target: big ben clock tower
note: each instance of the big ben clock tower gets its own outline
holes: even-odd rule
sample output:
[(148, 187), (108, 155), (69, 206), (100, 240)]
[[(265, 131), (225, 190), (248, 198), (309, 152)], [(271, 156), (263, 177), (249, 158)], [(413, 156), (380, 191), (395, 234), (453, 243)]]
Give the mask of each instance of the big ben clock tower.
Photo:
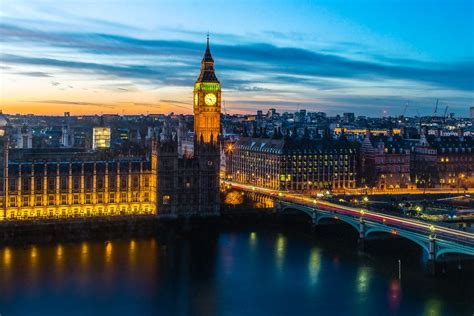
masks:
[(212, 137), (212, 142), (216, 143), (220, 132), (221, 93), (221, 87), (214, 70), (214, 61), (211, 54), (209, 44), (209, 34), (207, 37), (207, 45), (205, 53), (201, 63), (201, 71), (194, 87), (194, 128), (195, 134), (198, 140), (202, 140), (206, 143), (210, 143)]

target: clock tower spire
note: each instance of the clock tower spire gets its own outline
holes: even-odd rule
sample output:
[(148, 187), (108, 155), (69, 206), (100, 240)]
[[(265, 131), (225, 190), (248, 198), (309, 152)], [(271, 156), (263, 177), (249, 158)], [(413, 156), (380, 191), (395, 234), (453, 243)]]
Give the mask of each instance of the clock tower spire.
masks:
[(220, 131), (221, 94), (221, 88), (220, 83), (215, 74), (214, 65), (214, 61), (211, 54), (209, 42), (209, 32), (207, 35), (207, 45), (201, 64), (201, 69), (200, 74), (194, 86), (194, 128), (195, 134), (198, 140), (202, 139), (204, 143), (216, 142)]

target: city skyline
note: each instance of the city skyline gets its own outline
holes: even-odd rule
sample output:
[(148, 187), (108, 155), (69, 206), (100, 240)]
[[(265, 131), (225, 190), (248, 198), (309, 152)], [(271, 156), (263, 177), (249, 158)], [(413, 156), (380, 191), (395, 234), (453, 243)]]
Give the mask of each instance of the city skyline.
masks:
[(302, 1), (298, 6), (274, 1), (263, 4), (248, 3), (216, 5), (213, 1), (198, 5), (192, 1), (153, 3), (141, 0), (131, 7), (122, 1), (92, 2), (68, 2), (57, 6), (51, 1), (5, 1), (0, 8), (2, 42), (0, 108), (7, 113), (62, 114), (65, 110), (75, 114), (103, 114), (192, 113), (193, 96), (189, 88), (199, 75), (194, 66), (201, 59), (207, 30), (211, 33), (211, 47), (223, 87), (223, 109), (228, 113), (254, 113), (256, 109), (266, 110), (270, 107), (292, 112), (302, 108), (334, 114), (350, 111), (362, 115), (382, 116), (402, 114), (407, 103), (406, 115), (431, 115), (438, 99), (440, 112), (449, 105), (449, 111), (465, 117), (473, 103), (474, 69), (472, 40), (474, 33), (473, 4), (467, 1), (457, 1), (453, 4), (441, 1), (411, 3), (387, 1), (376, 4), (364, 1), (311, 3)]

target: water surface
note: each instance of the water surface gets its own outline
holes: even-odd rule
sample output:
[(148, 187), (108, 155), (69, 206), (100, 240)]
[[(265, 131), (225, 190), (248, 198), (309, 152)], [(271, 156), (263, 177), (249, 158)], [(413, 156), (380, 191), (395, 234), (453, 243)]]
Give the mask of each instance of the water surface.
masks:
[[(474, 311), (472, 279), (454, 271), (449, 278), (433, 279), (422, 274), (423, 258), (421, 252), (407, 244), (388, 244), (394, 251), (375, 250), (360, 253), (353, 238), (343, 239), (337, 233), (314, 237), (305, 232), (278, 228), (226, 230), (210, 233), (196, 233), (190, 236), (154, 237), (138, 239), (128, 238), (118, 240), (1, 247), (0, 252), (0, 312), (1, 316), (18, 315), (283, 315), (471, 315)], [(398, 280), (398, 257), (403, 259), (402, 282)]]

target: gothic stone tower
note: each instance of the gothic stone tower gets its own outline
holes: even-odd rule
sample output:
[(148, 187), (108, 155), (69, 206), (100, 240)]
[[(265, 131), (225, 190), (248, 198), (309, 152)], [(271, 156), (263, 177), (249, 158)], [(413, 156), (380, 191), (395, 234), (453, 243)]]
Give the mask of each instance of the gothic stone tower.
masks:
[(220, 129), (221, 95), (221, 89), (219, 81), (215, 75), (214, 66), (214, 61), (211, 54), (209, 44), (209, 34), (207, 40), (207, 45), (205, 53), (201, 63), (201, 71), (194, 87), (194, 128), (195, 134), (200, 141), (202, 135), (202, 138), (205, 143), (211, 142), (211, 134), (214, 142), (217, 142)]
[(201, 71), (194, 88), (194, 120), (195, 134), (194, 155), (198, 162), (199, 170), (199, 215), (204, 216), (215, 215), (219, 214), (220, 206), (219, 190), (220, 144), (219, 140), (220, 126), (221, 96), (221, 89), (220, 84), (214, 72), (214, 61), (211, 54), (209, 44), (209, 34), (207, 40), (207, 45), (205, 53), (201, 63)]

